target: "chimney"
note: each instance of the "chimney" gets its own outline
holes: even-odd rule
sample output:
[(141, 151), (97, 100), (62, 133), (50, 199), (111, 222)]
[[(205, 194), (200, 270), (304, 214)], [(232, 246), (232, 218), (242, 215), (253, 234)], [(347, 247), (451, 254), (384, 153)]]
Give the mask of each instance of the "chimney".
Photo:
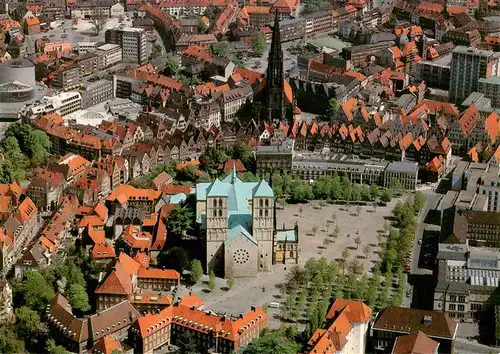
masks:
[(239, 313), (239, 318), (242, 319), (243, 319), (243, 313)]
[(253, 304), (251, 307), (251, 311), (255, 312), (256, 310), (256, 308)]

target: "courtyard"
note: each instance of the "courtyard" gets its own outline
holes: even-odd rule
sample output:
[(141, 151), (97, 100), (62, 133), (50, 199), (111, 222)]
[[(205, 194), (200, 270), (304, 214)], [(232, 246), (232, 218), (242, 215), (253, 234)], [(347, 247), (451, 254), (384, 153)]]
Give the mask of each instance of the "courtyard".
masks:
[[(283, 210), (277, 210), (277, 227), (281, 228), (285, 222), (285, 228), (292, 228), (297, 221), (299, 229), (299, 265), (303, 266), (309, 258), (319, 258), (324, 257), (328, 260), (342, 259), (347, 248), (347, 261), (355, 259), (364, 266), (365, 271), (370, 271), (374, 264), (378, 262), (380, 249), (377, 234), (390, 224), (386, 219), (391, 213), (398, 199), (394, 199), (386, 206), (362, 206), (358, 208), (353, 205), (348, 206), (323, 203), (316, 201), (305, 204), (286, 204)], [(274, 302), (280, 303), (284, 301), (281, 297), (278, 285), (284, 282), (287, 274), (293, 265), (275, 264), (271, 273), (261, 273), (254, 278), (235, 279), (233, 288), (228, 289), (226, 280), (217, 278), (215, 289), (209, 290), (208, 286), (208, 276), (204, 276), (202, 280), (189, 289), (182, 287), (179, 296), (184, 296), (191, 291), (205, 301), (205, 308), (215, 311), (236, 314), (248, 311), (251, 303), (260, 306)], [(268, 307), (271, 328), (279, 328), (281, 324), (279, 309)], [(338, 236), (334, 237), (336, 226), (338, 226)], [(359, 237), (359, 245), (354, 241)]]

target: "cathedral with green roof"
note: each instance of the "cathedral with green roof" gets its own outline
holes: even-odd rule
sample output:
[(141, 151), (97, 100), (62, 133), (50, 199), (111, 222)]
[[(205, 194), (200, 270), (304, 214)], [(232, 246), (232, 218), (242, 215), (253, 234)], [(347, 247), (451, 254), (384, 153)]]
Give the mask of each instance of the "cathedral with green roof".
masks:
[(212, 270), (216, 273), (228, 278), (237, 277), (249, 277), (256, 276), (258, 272), (270, 272), (273, 261), (273, 239), (275, 231), (274, 193), (267, 181), (263, 180), (259, 182), (244, 182), (237, 177), (235, 168), (232, 173), (222, 180), (217, 179), (213, 182), (207, 183), (198, 183), (196, 187), (197, 209), (197, 219), (205, 236), (206, 256), (206, 272)]

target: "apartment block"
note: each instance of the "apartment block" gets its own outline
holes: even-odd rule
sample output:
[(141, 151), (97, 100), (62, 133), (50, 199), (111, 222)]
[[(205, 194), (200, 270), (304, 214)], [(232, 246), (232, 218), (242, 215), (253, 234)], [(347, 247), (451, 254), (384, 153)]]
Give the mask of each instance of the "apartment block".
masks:
[(477, 91), (479, 78), (489, 78), (496, 71), (493, 51), (483, 50), (458, 46), (453, 50), (452, 55), (450, 75), (451, 75), (449, 91), (449, 99), (451, 103), (461, 104), (472, 92)]
[(79, 42), (78, 41), (77, 46), (78, 55), (82, 55), (92, 51), (96, 50), (99, 44), (99, 42)]
[(120, 45), (122, 49), (122, 57), (123, 61), (136, 63), (140, 65), (144, 64), (147, 60), (148, 56), (146, 44), (146, 31), (141, 28), (127, 28), (122, 25), (106, 31), (105, 34), (105, 39), (106, 43)]

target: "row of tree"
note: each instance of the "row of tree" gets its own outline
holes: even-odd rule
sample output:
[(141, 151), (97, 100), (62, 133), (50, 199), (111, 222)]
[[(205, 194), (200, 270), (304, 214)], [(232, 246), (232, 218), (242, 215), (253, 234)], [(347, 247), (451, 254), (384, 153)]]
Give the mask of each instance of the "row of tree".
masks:
[(425, 206), (425, 198), (421, 192), (417, 192), (412, 200), (408, 200), (404, 203), (398, 202), (393, 211), (396, 228), (390, 228), (382, 255), (382, 261), (383, 269), (389, 271), (399, 271), (408, 259), (413, 247), (414, 236), (417, 226), (416, 214)]
[(293, 178), (287, 174), (274, 173), (271, 177), (273, 189), (277, 197), (287, 197), (294, 202), (302, 202), (310, 200), (323, 200), (362, 201), (375, 201), (380, 200), (384, 202), (389, 202), (393, 196), (393, 189), (389, 188), (382, 190), (375, 184), (370, 185), (353, 183), (346, 177), (341, 177), (335, 173), (330, 176), (321, 176), (312, 184), (302, 180)]

